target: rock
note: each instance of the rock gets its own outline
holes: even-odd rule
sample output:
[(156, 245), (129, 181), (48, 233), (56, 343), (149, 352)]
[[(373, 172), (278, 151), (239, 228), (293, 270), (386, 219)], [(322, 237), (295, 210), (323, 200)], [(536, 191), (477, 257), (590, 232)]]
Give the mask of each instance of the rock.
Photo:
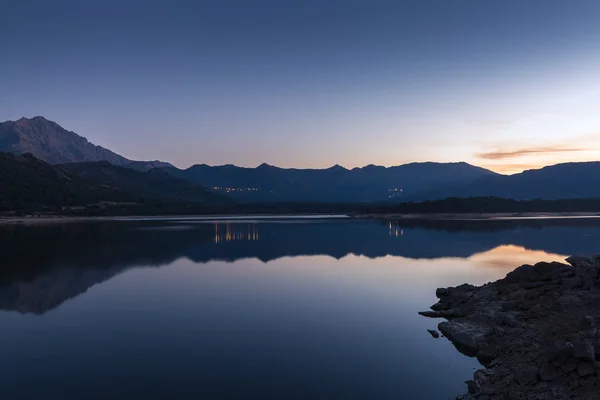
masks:
[(536, 316), (541, 316), (547, 314), (548, 312), (545, 308), (538, 304), (535, 304), (530, 310), (531, 314), (532, 314)]
[(545, 362), (547, 363), (542, 364), (542, 368), (541, 366), (539, 373), (541, 380), (546, 382), (548, 381), (552, 381), (558, 378), (561, 374), (561, 372), (549, 362)]
[(476, 357), (481, 363), (485, 365), (492, 361), (496, 357), (497, 351), (497, 349), (495, 345), (487, 345), (479, 350)]
[(590, 363), (595, 361), (595, 350), (592, 344), (588, 342), (584, 342), (582, 343), (578, 343), (574, 345), (573, 352), (573, 358), (582, 361), (590, 362)]
[(435, 311), (420, 311), (422, 312), (418, 312), (418, 314), (426, 317), (433, 318), (441, 318), (443, 317), (439, 312)]
[(445, 310), (449, 308), (449, 305), (446, 304), (441, 302), (439, 302), (429, 307), (433, 310), (436, 311)]
[(525, 301), (528, 296), (528, 290), (523, 288), (516, 291), (512, 292), (508, 295), (508, 300), (512, 302), (516, 302), (520, 303)]
[(454, 291), (467, 291), (472, 292), (470, 291), (474, 291), (478, 288), (475, 286), (470, 284), (464, 283), (464, 284), (457, 286), (454, 289)]
[(450, 292), (450, 290), (446, 288), (438, 288), (435, 293), (437, 298), (440, 299), (440, 298), (448, 296)]
[(435, 293), (440, 299), (430, 312), (422, 312), (421, 315), (447, 318), (438, 325), (438, 330), (449, 338), (461, 352), (476, 357), (486, 367), (474, 373), (473, 380), (467, 383), (470, 392), (458, 398), (476, 400), (538, 399), (542, 400), (575, 398), (579, 400), (600, 400), (600, 324), (596, 328), (596, 319), (600, 319), (600, 257), (581, 257), (568, 259), (572, 266), (558, 263), (542, 263), (521, 266), (510, 273), (503, 279), (477, 287), (465, 285), (439, 290)]
[(467, 385), (468, 393), (473, 394), (479, 392), (480, 388), (478, 384), (473, 380), (469, 380), (465, 382)]
[(520, 369), (516, 371), (515, 376), (516, 381), (521, 385), (527, 385), (535, 383), (537, 381), (539, 373), (539, 369), (536, 367), (530, 366), (532, 367), (525, 367)]
[(575, 271), (575, 275), (581, 278), (585, 281), (590, 280), (594, 280), (598, 278), (598, 274), (600, 266), (600, 260), (595, 257), (590, 257), (572, 256), (566, 260), (573, 266)]
[(578, 366), (578, 362), (572, 358), (565, 361), (560, 367), (561, 371), (563, 371), (563, 373), (569, 373), (576, 370)]
[(577, 256), (571, 256), (565, 260), (574, 267), (581, 268), (591, 268), (600, 269), (600, 256), (589, 257)]
[(545, 284), (544, 283), (540, 281), (536, 282), (527, 282), (523, 284), (523, 288), (527, 290), (529, 290), (541, 287)]
[(435, 330), (429, 329), (426, 330), (431, 334), (432, 337), (437, 339), (438, 338), (440, 337), (439, 333)]
[(539, 276), (538, 272), (536, 270), (533, 266), (529, 265), (524, 265), (508, 273), (504, 279), (507, 282), (520, 282), (537, 281)]
[(563, 278), (567, 278), (575, 276), (575, 271), (573, 267), (566, 267), (561, 269), (561, 277)]
[(479, 350), (487, 344), (487, 336), (491, 334), (492, 330), (490, 327), (470, 321), (462, 319), (458, 319), (440, 323), (438, 326), (439, 331), (450, 340), (454, 343), (457, 348), (465, 353), (465, 354), (475, 356), (479, 351)]
[(561, 263), (555, 262), (537, 262), (533, 267), (539, 275), (550, 275), (556, 273), (560, 273), (560, 271), (565, 265)]
[(557, 360), (561, 362), (565, 361), (573, 355), (573, 351), (574, 347), (572, 343), (561, 340), (557, 340), (546, 350), (546, 354), (549, 360), (549, 361), (553, 361)]
[(568, 290), (579, 288), (583, 285), (583, 282), (581, 278), (577, 276), (575, 276), (575, 277), (563, 279), (562, 283), (564, 288)]
[(589, 362), (583, 362), (578, 365), (577, 370), (577, 374), (581, 377), (583, 377), (595, 374), (595, 368), (593, 363)]
[(585, 316), (581, 318), (580, 325), (581, 329), (585, 330), (589, 330), (594, 328), (595, 326), (595, 321), (593, 317), (588, 315)]

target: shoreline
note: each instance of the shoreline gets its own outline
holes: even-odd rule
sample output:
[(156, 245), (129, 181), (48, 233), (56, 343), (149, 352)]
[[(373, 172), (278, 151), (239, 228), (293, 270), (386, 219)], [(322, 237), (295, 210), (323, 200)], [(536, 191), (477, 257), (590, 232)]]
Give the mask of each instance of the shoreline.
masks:
[(328, 218), (343, 219), (350, 218), (345, 214), (319, 214), (315, 213), (305, 214), (297, 214), (287, 213), (285, 214), (241, 214), (189, 215), (130, 215), (108, 216), (73, 216), (53, 215), (16, 217), (0, 216), (0, 226), (7, 225), (28, 225), (60, 223), (71, 223), (101, 221), (148, 221), (157, 220), (157, 221), (186, 219), (193, 220), (237, 220), (242, 221), (253, 218), (264, 219), (289, 218), (315, 219), (315, 220)]
[(437, 289), (435, 294), (439, 301), (431, 307), (431, 311), (419, 312), (424, 317), (445, 319), (437, 328), (463, 354), (476, 357), (484, 368), (476, 371), (472, 380), (466, 381), (468, 393), (458, 396), (458, 400), (533, 399), (563, 399), (574, 398), (588, 400), (600, 398), (600, 256), (592, 257), (573, 256), (567, 259), (568, 264), (540, 262), (534, 265), (524, 265), (507, 274), (505, 278), (478, 287), (466, 284), (455, 287)]
[(524, 212), (520, 213), (442, 213), (420, 214), (382, 214), (378, 213), (370, 214), (358, 214), (350, 215), (354, 218), (359, 219), (409, 220), (414, 220), (418, 219), (427, 220), (499, 220), (522, 219), (550, 219), (573, 218), (600, 218), (600, 212)]
[(58, 215), (22, 216), (18, 217), (12, 216), (0, 216), (0, 226), (21, 224), (26, 225), (103, 221), (134, 220), (204, 219), (237, 219), (241, 220), (249, 218), (295, 218), (300, 217), (307, 218), (313, 216), (317, 218), (343, 218), (363, 220), (392, 220), (397, 221), (404, 220), (479, 221), (485, 220), (490, 221), (538, 219), (588, 219), (600, 218), (600, 213), (570, 212), (542, 213), (443, 213), (421, 214), (366, 214), (296, 213), (233, 214), (162, 215), (126, 215), (104, 216), (76, 216)]

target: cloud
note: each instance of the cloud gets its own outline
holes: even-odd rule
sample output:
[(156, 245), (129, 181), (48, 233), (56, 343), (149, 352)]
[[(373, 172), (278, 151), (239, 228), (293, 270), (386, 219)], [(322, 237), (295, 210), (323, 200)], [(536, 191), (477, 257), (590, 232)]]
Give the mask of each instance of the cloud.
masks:
[(525, 148), (509, 151), (494, 151), (479, 153), (475, 155), (479, 158), (490, 160), (496, 160), (510, 158), (514, 158), (529, 155), (547, 154), (571, 152), (589, 151), (589, 148), (576, 148), (557, 146), (551, 146), (549, 147), (541, 147)]

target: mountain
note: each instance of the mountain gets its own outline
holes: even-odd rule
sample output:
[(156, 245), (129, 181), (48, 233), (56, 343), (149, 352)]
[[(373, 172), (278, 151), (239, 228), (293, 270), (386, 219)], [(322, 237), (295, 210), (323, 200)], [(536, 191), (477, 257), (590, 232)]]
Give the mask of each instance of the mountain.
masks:
[(415, 163), (392, 167), (386, 167), (370, 165), (362, 168), (347, 169), (337, 165), (327, 169), (285, 169), (263, 164), (256, 168), (244, 168), (231, 165), (218, 166), (196, 165), (184, 170), (173, 168), (162, 169), (175, 176), (188, 180), (241, 199), (261, 201), (304, 201), (337, 202), (358, 202), (397, 201), (408, 195), (436, 189), (465, 185), (484, 177), (497, 175), (491, 171), (464, 163), (428, 163)]
[(141, 172), (128, 168), (116, 166), (106, 161), (94, 162), (60, 164), (61, 168), (77, 176), (95, 184), (121, 191), (134, 194), (146, 200), (159, 201), (202, 203), (225, 199), (200, 185), (171, 175), (160, 169), (152, 169), (146, 172)]
[(154, 169), (147, 172), (141, 172), (127, 168), (115, 166), (106, 161), (96, 162), (65, 164), (54, 166), (38, 159), (31, 154), (17, 155), (0, 151), (0, 211), (28, 210), (33, 211), (58, 211), (65, 207), (86, 207), (104, 202), (116, 203), (139, 207), (143, 206), (167, 204), (188, 204), (199, 205), (213, 202), (226, 204), (225, 199), (200, 185), (175, 177), (159, 169)]
[(99, 186), (59, 168), (40, 160), (29, 154), (21, 155), (0, 152), (0, 205), (0, 211), (28, 209), (40, 210), (45, 209), (55, 209), (67, 206), (77, 206), (97, 203), (101, 201), (128, 202), (138, 199), (138, 197), (124, 192), (118, 189)]
[(416, 201), (440, 199), (450, 197), (475, 197), (492, 196), (516, 199), (543, 199), (547, 200), (560, 199), (595, 198), (600, 198), (600, 162), (581, 162), (579, 163), (566, 163), (550, 166), (535, 170), (529, 170), (513, 175), (492, 175), (483, 177), (469, 184), (421, 193), (408, 199)]
[(16, 121), (8, 121), (0, 123), (0, 151), (18, 154), (30, 153), (36, 157), (51, 164), (56, 164), (93, 161), (107, 161), (115, 165), (124, 166), (139, 170), (147, 170), (157, 167), (173, 167), (170, 164), (158, 161), (132, 161), (100, 146), (92, 144), (85, 138), (71, 131), (66, 130), (56, 123), (39, 116), (30, 119), (22, 118)]

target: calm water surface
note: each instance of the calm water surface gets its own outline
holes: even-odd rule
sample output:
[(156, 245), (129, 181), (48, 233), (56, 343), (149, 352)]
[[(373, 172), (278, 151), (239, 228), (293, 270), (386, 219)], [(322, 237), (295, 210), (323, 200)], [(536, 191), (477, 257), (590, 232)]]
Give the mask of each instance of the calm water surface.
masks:
[(449, 399), (465, 391), (464, 381), (470, 378), (479, 363), (457, 352), (445, 338), (433, 339), (425, 330), (436, 327), (437, 321), (416, 315), (435, 302), (435, 288), (468, 282), (480, 284), (500, 278), (518, 265), (544, 260), (561, 260), (571, 254), (598, 253), (600, 220), (448, 221), (413, 221), (398, 223), (336, 219), (306, 220), (248, 218), (240, 221), (221, 219), (128, 220), (34, 226), (0, 226), (0, 333), (0, 396), (4, 399), (174, 398), (383, 399)]

